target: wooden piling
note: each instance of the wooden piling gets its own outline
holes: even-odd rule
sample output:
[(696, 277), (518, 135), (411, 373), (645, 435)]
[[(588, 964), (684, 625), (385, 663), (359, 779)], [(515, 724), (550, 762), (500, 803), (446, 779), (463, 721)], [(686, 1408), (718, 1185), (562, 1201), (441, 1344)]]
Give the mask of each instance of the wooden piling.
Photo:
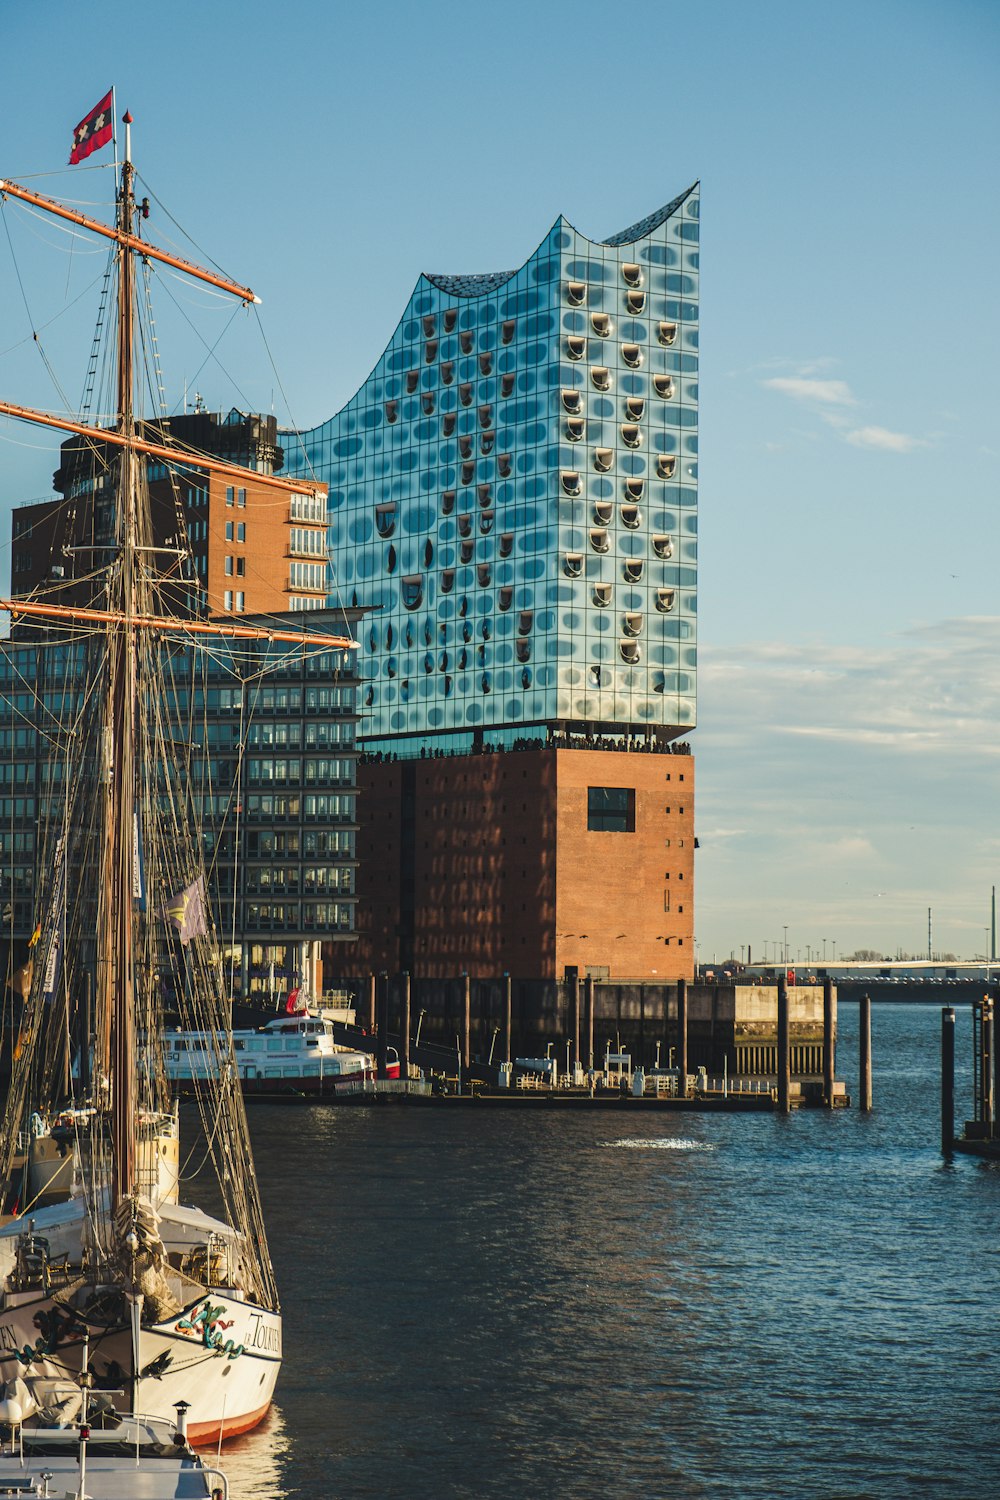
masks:
[(859, 1005), (859, 1033), (860, 1109), (864, 1112), (872, 1112), (872, 1064), (871, 1041), (871, 998), (866, 994), (861, 999)]
[(790, 1019), (786, 976), (780, 975), (777, 982), (777, 1102), (779, 1112), (786, 1114), (790, 1112), (791, 1105), (790, 1072)]
[(461, 1052), (463, 1072), (467, 1072), (471, 1064), (471, 979), (467, 972), (462, 975), (463, 989), (461, 1035)]
[(581, 988), (585, 982), (578, 974), (574, 974), (570, 982), (572, 984), (570, 1025), (571, 1061), (574, 1070), (578, 1067), (580, 1063), (581, 1021)]
[(994, 1021), (992, 1001), (987, 998), (983, 1001), (981, 1015), (981, 1122), (985, 1139), (992, 1139), (994, 1131), (995, 1105), (993, 1060), (994, 1048)]
[(376, 1028), (376, 977), (375, 973), (370, 973), (367, 982), (367, 992), (365, 1012), (361, 1024), (370, 1036), (374, 1035)]
[(825, 1107), (831, 1110), (834, 1106), (834, 1095), (836, 1028), (833, 992), (833, 982), (831, 976), (825, 976), (823, 982), (823, 1099)]
[(942, 1007), (941, 1057), (941, 1148), (943, 1154), (950, 1156), (954, 1143), (955, 1040), (955, 1010), (951, 1007)]
[(677, 981), (676, 995), (677, 999), (677, 1039), (676, 1062), (678, 1074), (678, 1096), (687, 1097), (688, 1057), (688, 1006), (687, 981), (682, 978)]
[(411, 1045), (410, 1033), (411, 1021), (411, 982), (409, 972), (404, 971), (400, 977), (400, 1035), (401, 1039), (400, 1058), (400, 1078), (405, 1079), (409, 1078)]
[(585, 983), (585, 1044), (584, 1053), (586, 1066), (589, 1072), (594, 1069), (594, 1020), (595, 998), (595, 983), (593, 975), (587, 975)]
[(509, 1064), (511, 1060), (512, 986), (510, 973), (505, 973), (503, 977), (502, 1032), (501, 1043), (501, 1062)]
[(381, 1081), (388, 1077), (387, 1057), (388, 1047), (389, 995), (389, 974), (383, 970), (379, 975), (376, 989), (375, 1018), (376, 1042), (376, 1064), (377, 1076)]

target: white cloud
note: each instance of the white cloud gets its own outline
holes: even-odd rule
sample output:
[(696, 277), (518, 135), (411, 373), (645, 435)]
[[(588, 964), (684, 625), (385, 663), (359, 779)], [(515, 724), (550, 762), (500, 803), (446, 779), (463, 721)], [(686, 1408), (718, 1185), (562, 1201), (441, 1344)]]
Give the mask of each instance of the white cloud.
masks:
[(1000, 744), (1000, 616), (930, 621), (886, 641), (864, 646), (774, 642), (701, 647), (698, 731), (692, 741), (698, 777), (698, 934), (704, 952), (776, 936), (775, 914), (789, 924), (791, 947), (835, 936), (848, 947), (918, 948), (928, 906), (934, 908), (935, 943), (963, 952), (976, 928), (969, 915), (981, 908), (997, 875), (998, 835), (989, 814), (998, 801)]
[(802, 377), (774, 377), (761, 382), (764, 386), (790, 396), (794, 399), (822, 405), (845, 406), (855, 406), (856, 400), (846, 382), (839, 380), (824, 380)]
[(845, 440), (855, 446), (889, 452), (907, 453), (919, 448), (928, 446), (927, 441), (907, 434), (894, 432), (879, 426), (866, 426), (846, 433)]

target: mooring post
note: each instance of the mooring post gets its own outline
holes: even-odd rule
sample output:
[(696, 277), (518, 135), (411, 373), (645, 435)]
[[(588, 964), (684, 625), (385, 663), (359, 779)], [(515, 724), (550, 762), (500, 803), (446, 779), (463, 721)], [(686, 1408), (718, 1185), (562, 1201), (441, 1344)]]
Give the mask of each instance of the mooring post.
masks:
[(954, 1098), (955, 1076), (955, 1010), (951, 1007), (942, 1007), (941, 1055), (941, 1148), (944, 1155), (951, 1155), (954, 1143)]
[(687, 981), (681, 977), (677, 982), (676, 994), (677, 1002), (677, 1049), (676, 1064), (678, 1077), (677, 1088), (678, 1097), (687, 1098), (688, 1056), (688, 1004)]
[(471, 1063), (471, 980), (469, 975), (467, 971), (463, 975), (463, 991), (461, 1047), (463, 1073), (467, 1073)]
[(859, 1055), (860, 1077), (860, 1109), (865, 1112), (871, 1112), (873, 1099), (872, 1088), (871, 1017), (871, 999), (867, 994), (862, 996), (859, 1005)]
[(376, 1066), (378, 1079), (385, 1080), (388, 1076), (387, 1061), (389, 1005), (389, 973), (383, 970), (378, 977), (376, 1000)]
[(777, 983), (777, 1101), (779, 1112), (786, 1114), (790, 1112), (790, 1022), (786, 975), (779, 975)]
[(981, 1118), (984, 1139), (992, 1139), (994, 1126), (995, 1108), (993, 1060), (994, 1046), (994, 1021), (992, 1000), (985, 997), (982, 1006), (981, 1039)]
[(409, 971), (404, 971), (400, 978), (400, 1031), (401, 1039), (400, 1062), (400, 1078), (409, 1079), (411, 1046), (410, 1037), (411, 1013), (411, 983)]
[(595, 982), (593, 974), (588, 974), (585, 983), (585, 1045), (584, 1052), (588, 1071), (594, 1071), (594, 1020), (595, 998)]
[(511, 1059), (512, 992), (512, 981), (509, 973), (505, 972), (503, 978), (503, 999), (501, 1061), (510, 1065)]
[(366, 1012), (363, 1022), (364, 1028), (369, 1036), (373, 1036), (376, 1029), (376, 977), (375, 973), (370, 973), (367, 982), (367, 999)]
[(824, 1105), (829, 1109), (834, 1108), (835, 1042), (835, 1018), (832, 977), (826, 975), (823, 982), (823, 1095)]

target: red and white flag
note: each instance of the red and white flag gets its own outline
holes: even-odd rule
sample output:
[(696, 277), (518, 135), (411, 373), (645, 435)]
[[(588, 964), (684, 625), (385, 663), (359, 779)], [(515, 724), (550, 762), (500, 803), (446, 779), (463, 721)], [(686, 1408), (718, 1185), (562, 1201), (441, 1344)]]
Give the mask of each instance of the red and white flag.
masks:
[(113, 117), (112, 92), (109, 91), (106, 95), (77, 126), (73, 133), (73, 146), (69, 160), (69, 164), (77, 164), (113, 139)]

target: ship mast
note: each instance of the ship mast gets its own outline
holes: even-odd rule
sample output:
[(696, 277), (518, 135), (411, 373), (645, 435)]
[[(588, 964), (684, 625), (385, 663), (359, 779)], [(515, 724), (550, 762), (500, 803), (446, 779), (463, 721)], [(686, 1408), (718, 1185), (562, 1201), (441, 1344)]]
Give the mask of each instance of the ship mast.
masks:
[(134, 388), (134, 258), (126, 239), (132, 232), (134, 217), (134, 174), (130, 145), (131, 115), (125, 114), (126, 139), (117, 209), (118, 247), (117, 393), (118, 429), (125, 441), (119, 468), (117, 529), (118, 557), (110, 577), (110, 605), (120, 611), (120, 619), (108, 625), (109, 683), (105, 778), (106, 828), (97, 968), (105, 991), (103, 1012), (110, 1024), (112, 1212), (136, 1189), (135, 944), (133, 909), (133, 823), (138, 814), (136, 776), (137, 688), (135, 615), (143, 613), (137, 598), (138, 464), (132, 441), (135, 435)]
[[(136, 257), (165, 263), (249, 303), (259, 299), (247, 288), (152, 246), (139, 235), (130, 136), (131, 115), (125, 114), (125, 147), (113, 228), (1, 178), (0, 201), (10, 195), (115, 241), (117, 276), (116, 417), (106, 429), (0, 400), (0, 416), (75, 433), (120, 452), (115, 520), (115, 552), (106, 577), (104, 608), (65, 606), (27, 599), (0, 599), (0, 611), (48, 622), (85, 623), (103, 628), (106, 691), (95, 773), (102, 814), (103, 840), (97, 871), (96, 972), (99, 1071), (107, 1081), (110, 1114), (111, 1214), (136, 1193), (139, 1184), (137, 1030), (145, 987), (154, 976), (138, 972), (143, 961), (134, 895), (139, 827), (145, 680), (142, 665), (156, 649), (151, 640), (165, 634), (192, 637), (199, 634), (347, 651), (358, 647), (348, 636), (270, 625), (253, 626), (165, 617), (143, 562), (154, 542), (145, 486), (146, 460), (154, 457), (177, 469), (200, 468), (212, 475), (244, 478), (246, 470), (156, 434), (158, 442), (146, 436), (136, 406)], [(310, 481), (253, 473), (254, 482), (288, 494), (320, 492)]]

